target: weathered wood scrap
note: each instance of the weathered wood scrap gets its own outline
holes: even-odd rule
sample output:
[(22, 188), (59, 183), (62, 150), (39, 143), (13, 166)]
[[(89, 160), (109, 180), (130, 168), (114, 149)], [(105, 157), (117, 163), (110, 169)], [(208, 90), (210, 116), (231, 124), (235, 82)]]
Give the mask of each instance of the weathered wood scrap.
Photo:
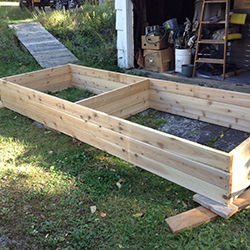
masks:
[[(164, 220), (168, 223), (169, 228), (172, 232), (172, 233), (176, 234), (182, 232), (183, 230), (197, 227), (205, 223), (208, 223), (217, 219), (221, 218), (219, 215), (202, 206), (193, 209), (177, 215), (170, 217)], [(238, 212), (244, 209), (249, 207), (250, 203), (250, 189), (248, 189), (239, 196), (232, 204), (238, 207)]]
[(237, 212), (238, 210), (238, 206), (231, 204), (228, 206), (223, 206), (223, 205), (212, 200), (199, 194), (197, 194), (193, 196), (193, 200), (205, 207), (211, 211), (226, 219), (227, 219)]
[(165, 219), (172, 233), (176, 234), (181, 232), (186, 229), (194, 228), (200, 226), (205, 223), (208, 223), (217, 219), (221, 217), (203, 206), (199, 206), (199, 207), (171, 217)]

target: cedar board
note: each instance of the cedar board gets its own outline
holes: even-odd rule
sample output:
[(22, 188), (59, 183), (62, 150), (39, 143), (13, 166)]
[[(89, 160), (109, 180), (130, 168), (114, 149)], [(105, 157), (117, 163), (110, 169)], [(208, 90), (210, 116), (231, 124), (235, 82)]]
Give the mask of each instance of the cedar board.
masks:
[[(8, 108), (42, 123), (48, 126), (139, 166), (149, 171), (228, 207), (250, 184), (249, 176), (250, 172), (250, 137), (229, 153), (207, 147), (196, 143), (127, 121), (125, 118), (150, 108), (244, 131), (250, 133), (250, 95), (241, 93), (178, 83), (134, 76), (69, 64), (64, 66), (8, 77), (0, 79), (0, 94), (4, 107)], [(57, 91), (73, 86), (77, 88), (89, 90), (98, 95), (82, 101), (73, 103), (48, 95), (44, 91)]]

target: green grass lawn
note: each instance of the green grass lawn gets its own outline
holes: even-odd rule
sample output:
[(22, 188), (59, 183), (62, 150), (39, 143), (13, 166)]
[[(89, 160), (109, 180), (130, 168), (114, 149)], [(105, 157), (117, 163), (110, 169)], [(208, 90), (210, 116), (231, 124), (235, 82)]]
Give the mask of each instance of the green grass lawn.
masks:
[[(243, 210), (227, 220), (221, 219), (181, 233), (173, 236), (164, 219), (198, 206), (192, 199), (193, 193), (188, 190), (88, 145), (74, 140), (66, 135), (35, 126), (34, 121), (7, 109), (3, 107), (0, 111), (0, 250), (21, 249), (77, 249), (136, 249), (172, 249), (243, 250), (250, 249), (250, 217), (249, 210)], [(0, 77), (41, 69), (29, 54), (20, 48), (12, 30), (8, 29), (6, 21), (0, 21)], [(88, 97), (89, 93), (70, 92), (70, 96), (63, 94), (62, 98), (79, 98)], [(106, 43), (110, 38), (105, 39), (103, 27), (99, 34)], [(75, 38), (69, 37), (68, 43), (76, 44)], [(82, 57), (86, 64), (92, 65), (92, 61)], [(154, 127), (158, 121), (153, 122), (149, 119), (149, 126)], [(70, 13), (65, 13), (65, 19), (69, 18)], [(53, 27), (63, 33), (65, 27), (60, 31), (58, 27)], [(107, 67), (105, 59), (103, 63), (103, 68)], [(42, 14), (42, 18), (46, 20), (46, 14)], [(101, 67), (100, 61), (95, 66)], [(63, 15), (55, 11), (55, 15)], [(55, 93), (56, 97), (62, 93)], [(52, 18), (49, 12), (48, 19)], [(90, 13), (94, 14), (91, 8)], [(95, 31), (99, 31), (98, 26)]]

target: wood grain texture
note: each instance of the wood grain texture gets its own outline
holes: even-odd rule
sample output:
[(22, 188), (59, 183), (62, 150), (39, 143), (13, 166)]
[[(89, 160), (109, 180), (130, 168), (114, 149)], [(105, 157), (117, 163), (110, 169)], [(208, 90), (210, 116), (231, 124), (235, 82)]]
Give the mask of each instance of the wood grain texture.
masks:
[[(250, 132), (250, 102), (249, 95), (219, 90), (209, 89), (197, 86), (162, 81), (73, 65), (68, 65), (62, 67), (19, 75), (0, 80), (0, 94), (5, 106), (43, 123), (48, 126), (106, 151), (156, 174), (225, 205), (234, 200), (249, 184), (249, 158), (250, 144), (247, 140), (234, 150), (227, 153), (214, 149), (121, 119), (133, 115), (150, 107), (160, 110), (225, 126), (233, 127)], [(40, 92), (67, 88), (69, 85), (88, 90), (100, 95), (76, 103), (72, 103)]]
[[(99, 108), (105, 105), (111, 104), (113, 103), (129, 97), (133, 95), (139, 94), (146, 91), (148, 92), (149, 86), (149, 82), (148, 80), (144, 80), (139, 82), (128, 85), (123, 86), (110, 91), (87, 99), (81, 100), (77, 102), (76, 103), (80, 105), (94, 109)], [(149, 93), (147, 93), (147, 99), (149, 99)]]
[(66, 113), (76, 116), (86, 121), (91, 120), (95, 124), (100, 125), (116, 132), (146, 143), (148, 144), (187, 158), (222, 170), (230, 173), (231, 163), (231, 155), (190, 141), (155, 130), (132, 123), (128, 121), (111, 116), (108, 116), (100, 112), (84, 107), (79, 108), (79, 106), (61, 99), (49, 96), (23, 87), (21, 87), (11, 83), (2, 81), (2, 89), (6, 88), (15, 93), (19, 93), (24, 96), (28, 96), (28, 100), (32, 98), (42, 104), (51, 106), (52, 108), (61, 110)]
[(203, 99), (186, 96), (179, 95), (165, 92), (157, 92), (150, 90), (150, 107), (159, 110), (199, 120), (232, 128), (238, 129), (243, 131), (250, 132), (250, 108), (242, 107), (235, 106), (230, 104), (221, 103), (214, 101), (208, 101)]
[[(120, 150), (125, 152), (129, 150), (135, 153), (138, 158), (145, 156), (154, 161), (156, 166), (158, 161), (161, 164), (165, 164), (193, 176), (212, 184), (226, 191), (229, 187), (230, 174), (220, 170), (217, 170), (206, 165), (198, 163), (177, 155), (171, 153), (132, 138), (121, 134), (106, 128), (99, 124), (93, 124), (90, 118), (88, 121), (66, 114), (62, 111), (58, 111), (47, 106), (31, 100), (27, 98), (20, 98), (19, 95), (8, 92), (6, 94), (3, 90), (3, 96), (5, 100), (7, 107), (16, 105), (20, 106), (19, 111), (25, 110), (26, 115), (29, 109), (32, 111), (32, 115), (42, 113), (45, 120), (44, 121), (38, 120), (56, 130), (59, 125), (60, 127), (60, 122), (63, 122), (65, 128), (63, 132), (67, 133), (66, 128), (67, 126), (82, 129), (88, 133), (94, 135), (100, 139), (106, 140), (120, 147)], [(68, 134), (77, 138), (77, 135)], [(11, 100), (14, 101), (12, 105)], [(49, 125), (47, 120), (51, 123)], [(15, 107), (16, 110), (19, 107)], [(226, 192), (222, 193), (225, 195)]]
[[(66, 78), (65, 80), (71, 82), (71, 78), (70, 69), (68, 65), (64, 65), (66, 66), (63, 66), (47, 69), (37, 71), (28, 73), (21, 74), (4, 78), (2, 79), (8, 81), (9, 81), (13, 83), (17, 83), (19, 85), (27, 87), (34, 89), (38, 89), (41, 82), (46, 82), (52, 80), (51, 82), (56, 83), (60, 83), (61, 79), (65, 76)], [(58, 81), (56, 80), (58, 77)]]
[(196, 85), (185, 84), (169, 81), (158, 80), (154, 79), (150, 79), (150, 88), (154, 91), (159, 93), (160, 92), (164, 92), (176, 94), (186, 96), (198, 98), (203, 99), (209, 101), (213, 101), (237, 106), (250, 108), (250, 105), (249, 94), (231, 91), (227, 91), (220, 89), (211, 88), (198, 86)]
[(72, 84), (77, 88), (82, 89), (86, 89), (93, 92), (93, 93), (97, 94), (105, 92), (121, 87), (125, 86), (125, 84), (118, 82), (114, 82), (109, 80), (105, 80), (100, 78), (95, 78), (87, 76), (77, 75), (72, 75)]
[[(223, 204), (227, 203), (229, 180), (230, 175), (223, 171), (217, 170), (203, 164), (198, 163), (166, 151), (130, 137), (122, 135), (118, 132), (103, 127), (103, 121), (98, 124), (94, 124), (91, 117), (88, 117), (87, 120), (77, 117), (72, 114), (70, 115), (64, 112), (69, 102), (64, 101), (64, 107), (55, 109), (50, 107), (42, 99), (45, 95), (48, 99), (48, 94), (38, 93), (39, 99), (37, 102), (36, 98), (29, 93), (29, 89), (27, 89), (26, 95), (2, 91), (6, 107), (10, 108), (16, 111), (45, 124), (50, 127), (83, 141), (117, 156), (123, 159), (139, 166), (151, 172), (194, 191), (207, 196), (210, 194), (213, 199)], [(80, 109), (83, 115), (83, 107), (79, 106), (75, 108)], [(61, 102), (62, 100), (49, 96), (52, 99), (56, 99)], [(97, 116), (100, 114), (95, 110)], [(133, 123), (131, 128), (133, 132)]]
[(232, 182), (231, 180), (232, 185), (231, 189), (232, 197), (237, 197), (237, 195), (241, 194), (250, 184), (250, 177), (249, 179), (250, 173), (250, 137), (247, 139), (237, 147), (229, 153), (233, 156), (232, 169)]
[(196, 208), (180, 214), (170, 217), (165, 219), (172, 233), (176, 234), (181, 232), (186, 229), (194, 228), (200, 226), (205, 223), (208, 223), (217, 219), (221, 217), (220, 216), (202, 206), (200, 206)]
[(122, 83), (126, 85), (140, 81), (145, 80), (147, 79), (143, 77), (142, 77), (125, 74), (114, 72), (98, 69), (97, 69), (86, 67), (70, 64), (69, 63), (70, 71), (71, 73), (73, 78), (76, 77), (80, 76), (84, 76), (92, 78), (98, 78), (104, 80), (120, 83)]
[(143, 100), (141, 101), (136, 103), (132, 105), (127, 106), (121, 109), (120, 109), (110, 115), (120, 118), (122, 118), (124, 119), (136, 114), (140, 113), (140, 112), (144, 111), (149, 108), (149, 101), (147, 100)]

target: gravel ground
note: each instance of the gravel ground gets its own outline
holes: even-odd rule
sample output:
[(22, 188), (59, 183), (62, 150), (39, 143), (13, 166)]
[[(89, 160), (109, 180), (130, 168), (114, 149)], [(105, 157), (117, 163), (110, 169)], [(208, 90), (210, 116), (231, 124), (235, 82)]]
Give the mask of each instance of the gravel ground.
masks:
[[(166, 124), (161, 124), (157, 129), (172, 135), (198, 143), (204, 145), (210, 144), (214, 148), (227, 152), (231, 151), (249, 137), (248, 133), (241, 131), (233, 129), (229, 129), (225, 127), (204, 122), (175, 115), (158, 111), (155, 116), (161, 118), (167, 122)], [(150, 112), (150, 108), (147, 110), (140, 113), (146, 116)]]

